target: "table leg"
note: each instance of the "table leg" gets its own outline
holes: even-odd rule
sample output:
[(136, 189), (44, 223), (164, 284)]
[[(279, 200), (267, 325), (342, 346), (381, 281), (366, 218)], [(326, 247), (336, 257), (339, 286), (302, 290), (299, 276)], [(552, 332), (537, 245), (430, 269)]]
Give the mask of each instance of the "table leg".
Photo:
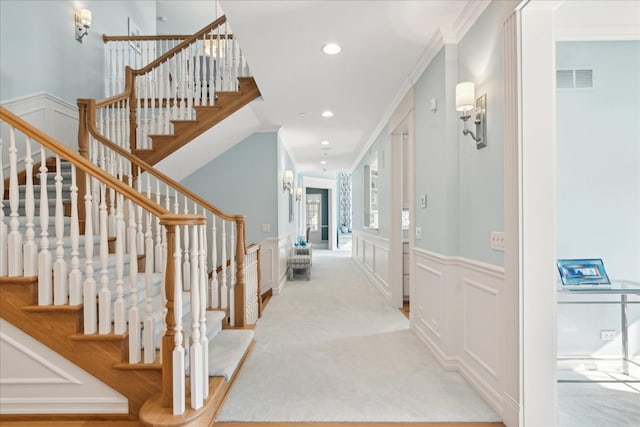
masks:
[(629, 356), (628, 351), (628, 328), (627, 305), (627, 295), (622, 293), (621, 298), (621, 333), (623, 360), (623, 372), (625, 375), (629, 375), (629, 364), (628, 360)]

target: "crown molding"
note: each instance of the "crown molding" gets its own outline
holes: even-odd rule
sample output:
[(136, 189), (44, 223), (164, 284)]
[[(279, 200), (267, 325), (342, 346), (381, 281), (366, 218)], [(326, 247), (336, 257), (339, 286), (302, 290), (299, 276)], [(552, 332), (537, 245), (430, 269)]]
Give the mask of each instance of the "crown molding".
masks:
[(488, 6), (492, 2), (489, 0), (469, 0), (466, 5), (453, 24), (453, 31), (455, 35), (456, 41), (461, 40), (473, 24)]
[(583, 26), (581, 27), (559, 27), (554, 30), (554, 37), (556, 41), (623, 41), (640, 40), (640, 27), (634, 26)]

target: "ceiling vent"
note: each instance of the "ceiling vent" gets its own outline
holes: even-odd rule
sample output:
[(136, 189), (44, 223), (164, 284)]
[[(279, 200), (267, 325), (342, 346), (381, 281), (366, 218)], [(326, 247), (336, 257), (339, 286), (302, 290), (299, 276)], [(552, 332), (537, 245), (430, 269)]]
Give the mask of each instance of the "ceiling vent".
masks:
[(560, 69), (556, 71), (556, 85), (558, 89), (588, 89), (593, 88), (593, 70), (591, 69), (581, 68), (583, 69)]

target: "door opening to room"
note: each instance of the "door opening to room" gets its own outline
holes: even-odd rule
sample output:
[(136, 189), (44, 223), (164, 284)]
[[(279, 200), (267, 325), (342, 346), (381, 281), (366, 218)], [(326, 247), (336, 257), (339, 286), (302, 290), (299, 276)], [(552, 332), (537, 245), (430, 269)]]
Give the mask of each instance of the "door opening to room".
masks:
[(328, 189), (307, 188), (306, 197), (307, 240), (318, 248), (328, 248), (329, 228), (328, 193)]

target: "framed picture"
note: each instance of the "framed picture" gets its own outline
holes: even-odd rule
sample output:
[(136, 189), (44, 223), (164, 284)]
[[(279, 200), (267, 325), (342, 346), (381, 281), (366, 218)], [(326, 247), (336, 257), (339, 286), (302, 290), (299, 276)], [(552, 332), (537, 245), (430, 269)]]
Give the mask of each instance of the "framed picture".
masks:
[[(141, 35), (141, 31), (139, 26), (133, 21), (131, 17), (128, 17), (128, 36), (136, 37)], [(129, 44), (131, 48), (139, 54), (141, 53), (142, 42), (138, 40), (136, 41), (130, 41)]]

